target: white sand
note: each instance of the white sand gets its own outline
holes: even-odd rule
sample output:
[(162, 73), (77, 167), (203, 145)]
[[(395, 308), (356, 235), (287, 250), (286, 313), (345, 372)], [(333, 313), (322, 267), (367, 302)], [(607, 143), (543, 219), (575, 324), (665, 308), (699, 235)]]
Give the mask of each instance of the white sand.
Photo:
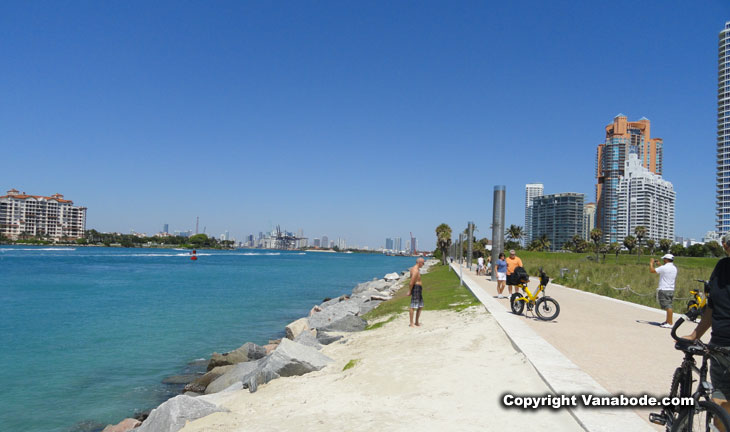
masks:
[[(424, 324), (419, 328), (409, 328), (407, 313), (381, 328), (349, 335), (346, 343), (335, 342), (321, 351), (336, 361), (323, 370), (298, 377), (281, 378), (260, 387), (257, 393), (250, 394), (247, 390), (230, 393), (223, 404), (231, 413), (217, 413), (188, 424), (182, 431), (377, 431), (470, 430), (479, 431), (544, 430), (583, 431), (567, 410), (553, 411), (549, 410), (527, 411), (502, 408), (501, 397), (505, 392), (536, 395), (548, 392), (547, 387), (521, 353), (517, 353), (498, 325), (481, 306), (460, 313), (441, 311), (424, 311), (422, 317)], [(341, 369), (352, 359), (360, 359), (355, 367), (345, 371)]]

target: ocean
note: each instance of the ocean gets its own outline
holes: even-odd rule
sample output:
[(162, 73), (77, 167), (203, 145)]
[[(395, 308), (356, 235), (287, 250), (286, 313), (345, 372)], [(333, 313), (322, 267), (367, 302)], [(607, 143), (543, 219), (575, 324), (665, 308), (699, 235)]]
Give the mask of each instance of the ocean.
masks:
[(414, 258), (381, 255), (258, 250), (198, 251), (199, 260), (191, 261), (187, 250), (159, 249), (85, 248), (9, 246), (0, 248), (0, 381), (6, 386), (0, 397), (0, 424), (3, 430), (31, 432), (89, 431), (156, 406), (175, 394), (175, 389), (161, 382), (168, 376), (186, 372), (191, 361), (209, 358), (212, 351), (227, 352), (249, 341), (262, 345), (281, 336), (287, 323), (307, 315), (312, 306), (327, 298), (349, 293), (356, 284), (394, 271), (399, 272), (416, 262)]

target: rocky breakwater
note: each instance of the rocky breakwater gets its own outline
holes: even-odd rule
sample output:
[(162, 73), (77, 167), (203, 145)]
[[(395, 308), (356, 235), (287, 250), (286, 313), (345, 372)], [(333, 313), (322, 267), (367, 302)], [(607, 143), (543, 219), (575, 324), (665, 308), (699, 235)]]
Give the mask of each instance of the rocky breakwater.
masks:
[[(254, 393), (260, 386), (280, 377), (301, 375), (322, 369), (333, 360), (319, 351), (323, 346), (343, 339), (347, 333), (361, 331), (366, 328), (367, 322), (362, 316), (393, 296), (400, 288), (408, 273), (404, 271), (400, 273), (389, 273), (382, 278), (359, 284), (353, 289), (351, 294), (325, 300), (311, 309), (309, 315), (294, 321), (285, 327), (285, 339), (269, 341), (269, 345), (261, 346), (248, 342), (236, 350), (223, 354), (213, 353), (207, 365), (207, 371), (184, 386), (183, 394), (170, 399), (152, 411), (141, 424), (128, 419), (117, 425), (107, 427), (110, 431), (127, 432), (131, 430), (143, 432), (161, 431), (170, 432), (178, 431), (188, 422), (225, 409), (220, 406), (230, 392), (246, 389)], [(429, 260), (420, 271), (424, 272), (437, 261)]]

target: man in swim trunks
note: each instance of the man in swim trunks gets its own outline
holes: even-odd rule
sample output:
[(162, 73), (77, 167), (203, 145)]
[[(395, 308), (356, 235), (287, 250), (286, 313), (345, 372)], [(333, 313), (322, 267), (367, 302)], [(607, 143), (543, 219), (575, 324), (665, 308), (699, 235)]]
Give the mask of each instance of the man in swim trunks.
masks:
[[(425, 261), (423, 258), (418, 258), (416, 265), (410, 268), (410, 281), (408, 295), (411, 296), (411, 300), (409, 312), (410, 320), (410, 327), (420, 326), (419, 320), (421, 311), (424, 305), (423, 300), (420, 269), (424, 265)], [(414, 324), (414, 309), (416, 310), (415, 325)]]

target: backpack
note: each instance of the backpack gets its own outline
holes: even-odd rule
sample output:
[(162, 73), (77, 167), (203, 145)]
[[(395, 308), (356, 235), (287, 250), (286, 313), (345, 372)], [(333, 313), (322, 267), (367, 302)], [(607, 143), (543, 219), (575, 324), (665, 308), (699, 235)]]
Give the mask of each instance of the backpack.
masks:
[(507, 282), (510, 285), (527, 284), (529, 281), (529, 275), (523, 267), (516, 267), (513, 273), (507, 278), (512, 280)]

